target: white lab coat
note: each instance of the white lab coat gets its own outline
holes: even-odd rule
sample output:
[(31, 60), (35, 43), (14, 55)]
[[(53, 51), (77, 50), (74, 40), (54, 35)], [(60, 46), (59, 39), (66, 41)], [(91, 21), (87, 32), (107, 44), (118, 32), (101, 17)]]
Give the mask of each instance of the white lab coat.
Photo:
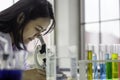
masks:
[[(8, 49), (9, 53), (12, 53), (16, 51), (19, 51), (17, 48), (12, 46), (12, 41), (10, 35), (11, 34), (5, 33), (0, 32), (0, 36), (7, 40), (8, 42)], [(23, 61), (23, 69), (25, 70), (29, 69), (29, 64), (26, 63), (26, 59), (28, 54), (27, 50), (26, 52), (25, 50), (23, 54), (21, 54), (21, 58)], [(5, 45), (0, 39), (0, 50), (4, 50), (4, 45)], [(19, 62), (18, 61), (18, 63), (19, 63)]]

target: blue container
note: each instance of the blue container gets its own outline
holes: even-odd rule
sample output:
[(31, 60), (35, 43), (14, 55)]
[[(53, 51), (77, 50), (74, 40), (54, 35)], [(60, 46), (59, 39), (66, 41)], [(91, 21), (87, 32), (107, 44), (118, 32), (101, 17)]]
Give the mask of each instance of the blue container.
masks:
[(0, 70), (0, 80), (22, 80), (22, 70)]

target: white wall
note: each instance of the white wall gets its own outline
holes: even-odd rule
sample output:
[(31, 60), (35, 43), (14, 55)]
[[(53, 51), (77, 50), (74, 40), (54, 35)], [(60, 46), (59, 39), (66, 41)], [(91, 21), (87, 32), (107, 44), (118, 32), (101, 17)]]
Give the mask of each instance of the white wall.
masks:
[[(69, 55), (70, 54), (66, 51), (69, 46), (77, 45), (78, 47), (78, 41), (79, 43), (78, 39), (79, 31), (79, 8), (78, 4), (79, 0), (55, 0), (55, 4), (56, 8), (55, 6), (56, 10), (55, 8), (56, 16), (56, 35), (58, 55), (60, 56), (64, 56), (64, 57)], [(62, 47), (64, 50), (61, 50)]]
[[(69, 58), (65, 58), (67, 57), (74, 56), (76, 56), (78, 54), (78, 50), (77, 50), (79, 43), (79, 38), (78, 40), (79, 36), (78, 38), (79, 34), (79, 8), (78, 4), (79, 0), (55, 0), (55, 5), (56, 21), (56, 36), (57, 52), (57, 56), (60, 57), (65, 57), (60, 59), (61, 58), (57, 59), (57, 65), (59, 68), (70, 69), (71, 67), (71, 59)], [(69, 76), (72, 73), (66, 72), (64, 72), (65, 74)]]
[(13, 0), (1, 0), (0, 3), (0, 11), (1, 11), (9, 7), (13, 4)]

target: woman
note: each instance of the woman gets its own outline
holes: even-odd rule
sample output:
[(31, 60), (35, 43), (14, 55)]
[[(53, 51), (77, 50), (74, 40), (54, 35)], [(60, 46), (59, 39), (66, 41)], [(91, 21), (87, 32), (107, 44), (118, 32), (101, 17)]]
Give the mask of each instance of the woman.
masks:
[[(48, 1), (44, 0), (21, 0), (19, 1), (10, 7), (1, 12), (0, 13), (0, 36), (1, 36), (8, 40), (9, 44), (9, 48), (8, 50), (12, 52), (12, 51), (17, 50), (26, 50), (25, 44), (29, 43), (32, 40), (36, 37), (40, 35), (44, 32), (43, 36), (49, 32), (53, 29), (54, 21), (54, 16), (51, 4)], [(46, 80), (45, 77), (45, 71), (36, 69), (31, 69), (33, 70), (28, 70), (24, 71), (23, 76), (23, 80)], [(4, 48), (2, 44), (2, 42), (0, 42), (0, 49), (2, 49)], [(50, 27), (48, 27), (51, 21), (52, 21), (52, 23)]]

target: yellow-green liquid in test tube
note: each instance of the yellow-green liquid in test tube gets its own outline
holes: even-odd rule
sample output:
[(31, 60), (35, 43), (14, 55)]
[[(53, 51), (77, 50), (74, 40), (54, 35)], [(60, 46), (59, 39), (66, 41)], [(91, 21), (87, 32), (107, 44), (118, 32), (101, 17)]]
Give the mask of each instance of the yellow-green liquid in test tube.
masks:
[[(118, 62), (112, 62), (112, 79), (114, 80), (118, 80)], [(112, 53), (112, 60), (118, 60), (118, 54), (116, 53)]]
[[(88, 67), (87, 76), (88, 80), (92, 80), (93, 78), (92, 72), (93, 74), (92, 69), (92, 63), (88, 63)], [(88, 50), (88, 57), (87, 58), (88, 60), (92, 60), (92, 51)]]
[[(93, 74), (92, 67), (92, 63), (88, 63), (87, 66), (88, 67), (87, 72), (87, 80), (93, 80), (93, 77), (92, 72)], [(87, 58), (87, 60), (92, 60), (92, 53), (93, 55), (92, 49), (92, 45), (88, 45)]]

